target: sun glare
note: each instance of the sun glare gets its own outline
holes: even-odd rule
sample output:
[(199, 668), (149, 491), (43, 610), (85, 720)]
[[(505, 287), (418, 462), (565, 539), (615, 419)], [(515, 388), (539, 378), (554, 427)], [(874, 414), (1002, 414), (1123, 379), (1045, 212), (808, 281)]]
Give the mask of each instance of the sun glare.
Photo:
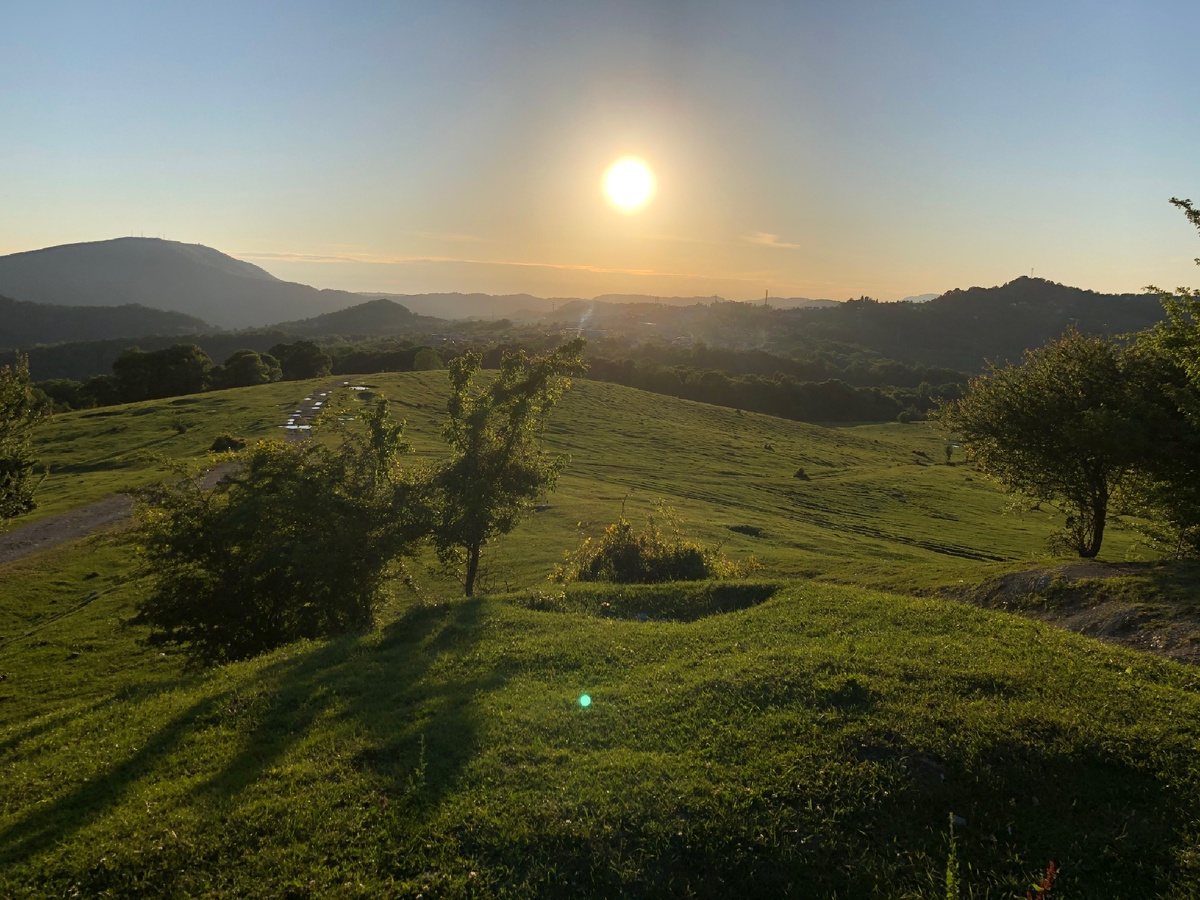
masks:
[(655, 190), (655, 178), (649, 167), (642, 161), (633, 157), (625, 157), (614, 162), (607, 171), (603, 180), (603, 190), (610, 203), (623, 212), (630, 213), (637, 212), (651, 199)]

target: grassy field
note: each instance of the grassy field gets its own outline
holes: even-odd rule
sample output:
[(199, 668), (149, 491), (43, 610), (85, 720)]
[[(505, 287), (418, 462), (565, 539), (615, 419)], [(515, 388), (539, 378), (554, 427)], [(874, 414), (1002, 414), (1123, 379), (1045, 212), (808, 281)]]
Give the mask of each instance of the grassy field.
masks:
[(227, 433), (253, 438), (280, 437), (286, 416), (306, 394), (307, 383), (282, 383), (255, 388), (229, 390), (57, 415), (38, 430), (34, 448), (42, 465), (50, 471), (37, 493), (38, 509), (18, 522), (25, 524), (100, 499), (152, 483), (170, 475), (173, 465), (202, 462), (215, 437)]
[[(1019, 897), (1051, 858), (1063, 865), (1058, 897), (1200, 896), (1200, 674), (1194, 669), (1089, 640), (1007, 614), (912, 595), (1044, 562), (1051, 515), (1003, 516), (1005, 498), (963, 466), (945, 466), (942, 437), (922, 425), (824, 429), (580, 381), (556, 414), (549, 443), (573, 456), (556, 492), (490, 556), (491, 596), (462, 601), (449, 581), (417, 571), (420, 597), (398, 586), (373, 632), (295, 645), (251, 661), (201, 671), (141, 643), (145, 631), (127, 623), (143, 585), (120, 538), (102, 535), (0, 568), (0, 895), (532, 897), (945, 896), (950, 814), (955, 814), (964, 896)], [(641, 516), (662, 500), (679, 510), (689, 534), (762, 562), (762, 582), (656, 588), (556, 587), (545, 576), (564, 552), (620, 515)], [(63, 416), (45, 436), (46, 455), (102, 463), (161, 444), (176, 458), (196, 457), (216, 433), (270, 434), (309, 386), (288, 384), (194, 398), (212, 416), (176, 435), (170, 401), (116, 408), (104, 419)], [(406, 414), (418, 465), (439, 452), (443, 373), (371, 377)], [(156, 476), (141, 464), (78, 472), (86, 496)], [(67, 508), (73, 491), (50, 476), (47, 507)], [(1133, 538), (1117, 531), (1105, 555), (1129, 557)]]

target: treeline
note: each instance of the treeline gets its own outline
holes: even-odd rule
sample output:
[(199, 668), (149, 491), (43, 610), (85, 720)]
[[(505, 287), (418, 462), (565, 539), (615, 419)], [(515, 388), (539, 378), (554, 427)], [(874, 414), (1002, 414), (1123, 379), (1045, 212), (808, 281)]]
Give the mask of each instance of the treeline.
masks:
[(277, 343), (264, 352), (244, 348), (232, 352), (219, 366), (196, 344), (178, 344), (148, 352), (137, 347), (125, 349), (112, 364), (112, 374), (94, 376), (85, 380), (51, 379), (35, 384), (57, 412), (171, 397), (207, 391), (342, 374), (367, 374), (375, 372), (442, 368), (443, 362), (437, 352), (428, 346), (402, 345), (370, 349), (350, 346), (338, 347), (336, 356), (311, 341), (303, 340), (290, 343)]
[(656, 342), (633, 344), (629, 341), (602, 339), (594, 344), (589, 358), (605, 357), (644, 366), (655, 365), (721, 371), (733, 376), (751, 375), (770, 378), (785, 374), (801, 381), (821, 382), (835, 379), (857, 387), (916, 388), (923, 384), (941, 385), (951, 383), (965, 385), (970, 377), (957, 369), (900, 361), (882, 356), (859, 346), (829, 342), (813, 350), (797, 349), (786, 355), (758, 349), (738, 349), (703, 343), (685, 345)]
[[(884, 359), (856, 348), (832, 348), (793, 359), (756, 350), (735, 350), (701, 345), (685, 347), (662, 344), (633, 345), (608, 341), (605, 348), (631, 354), (623, 358), (591, 355), (587, 377), (666, 395), (802, 421), (835, 422), (919, 419), (940, 401), (957, 398), (968, 377), (957, 371)], [(557, 335), (534, 335), (529, 342), (495, 344), (482, 349), (463, 342), (446, 344), (439, 350), (407, 340), (321, 346), (310, 340), (276, 343), (267, 349), (239, 348), (218, 365), (198, 344), (178, 344), (155, 350), (125, 348), (112, 364), (112, 373), (80, 380), (52, 379), (38, 382), (37, 386), (59, 411), (154, 399), (213, 390), (336, 375), (439, 369), (469, 350), (480, 353), (484, 368), (498, 368), (504, 353), (515, 348), (542, 352), (558, 341)]]
[(820, 422), (880, 421), (898, 419), (905, 421), (919, 419), (941, 401), (960, 397), (962, 385), (958, 380), (935, 386), (925, 381), (913, 387), (856, 386), (837, 378), (814, 381), (801, 380), (790, 373), (779, 372), (767, 377), (756, 374), (733, 376), (724, 371), (638, 361), (633, 359), (614, 360), (592, 357), (587, 378), (620, 384), (651, 392), (801, 421)]

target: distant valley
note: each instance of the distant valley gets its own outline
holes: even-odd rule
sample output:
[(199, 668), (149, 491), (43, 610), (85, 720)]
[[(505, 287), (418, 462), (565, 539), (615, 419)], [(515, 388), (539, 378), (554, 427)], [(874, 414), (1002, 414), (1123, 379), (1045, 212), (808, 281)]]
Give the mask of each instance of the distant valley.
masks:
[(555, 333), (581, 332), (595, 344), (635, 345), (654, 342), (764, 352), (785, 360), (806, 354), (862, 352), (877, 359), (972, 372), (991, 362), (1013, 361), (1072, 326), (1089, 334), (1115, 335), (1143, 330), (1161, 319), (1162, 309), (1153, 295), (1105, 295), (1026, 276), (991, 288), (975, 287), (885, 304), (865, 297), (844, 302), (803, 298), (769, 298), (753, 303), (728, 301), (718, 297), (661, 297), (615, 294), (584, 298), (446, 293), (422, 294), (358, 294), (281, 281), (262, 269), (206, 247), (156, 239), (124, 238), (63, 246), (0, 257), (0, 297), (4, 314), (0, 321), (0, 350), (28, 350), (35, 379), (105, 374), (123, 347), (161, 348), (180, 341), (198, 344), (216, 358), (237, 348), (262, 350), (291, 335), (324, 341), (369, 340), (395, 336), (455, 343), (523, 343)]

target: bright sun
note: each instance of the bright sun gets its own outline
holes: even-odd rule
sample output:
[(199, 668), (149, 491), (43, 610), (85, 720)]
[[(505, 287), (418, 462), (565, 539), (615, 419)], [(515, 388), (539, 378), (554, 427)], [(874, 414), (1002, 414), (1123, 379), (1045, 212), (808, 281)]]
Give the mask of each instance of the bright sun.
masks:
[(650, 200), (655, 190), (655, 177), (645, 162), (633, 157), (624, 157), (613, 163), (606, 172), (603, 181), (603, 190), (609, 201), (622, 212), (631, 213), (638, 211)]

